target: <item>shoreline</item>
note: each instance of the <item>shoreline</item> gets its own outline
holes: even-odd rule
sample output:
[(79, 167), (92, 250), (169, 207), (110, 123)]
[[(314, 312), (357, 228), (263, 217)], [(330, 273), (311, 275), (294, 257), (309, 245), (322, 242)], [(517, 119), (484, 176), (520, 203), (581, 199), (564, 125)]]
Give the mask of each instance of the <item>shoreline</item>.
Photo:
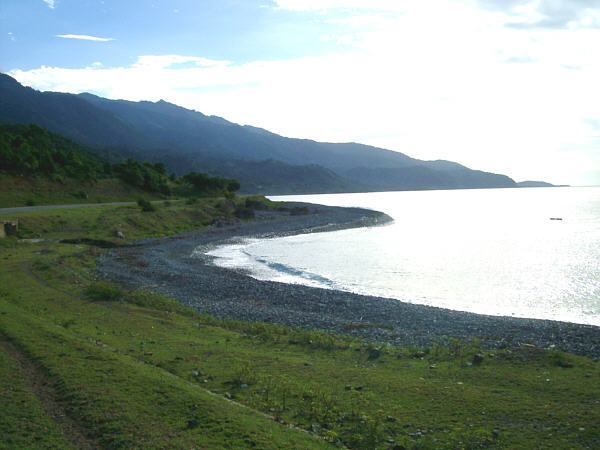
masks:
[(374, 342), (417, 347), (448, 343), (452, 337), (465, 340), (477, 338), (485, 349), (526, 344), (542, 348), (553, 348), (597, 359), (600, 354), (600, 327), (547, 320), (483, 315), (403, 302), (398, 300), (293, 284), (256, 280), (240, 270), (222, 268), (211, 264), (212, 257), (205, 255), (192, 256), (195, 249), (225, 244), (235, 239), (276, 237), (387, 224), (392, 220), (388, 215), (372, 210), (295, 203), (291, 206), (307, 206), (311, 213), (295, 217), (280, 211), (257, 211), (257, 220), (219, 228), (215, 227), (168, 237), (140, 240), (133, 246), (110, 250), (100, 259), (97, 277), (125, 284), (132, 289), (144, 288), (175, 299), (188, 306), (221, 319), (227, 318), (315, 329), (349, 335)]

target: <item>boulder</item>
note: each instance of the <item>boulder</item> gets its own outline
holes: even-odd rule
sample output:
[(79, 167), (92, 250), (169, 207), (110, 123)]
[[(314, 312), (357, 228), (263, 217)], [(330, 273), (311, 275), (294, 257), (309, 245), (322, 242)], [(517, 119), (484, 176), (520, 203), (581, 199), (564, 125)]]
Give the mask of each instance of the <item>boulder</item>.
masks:
[(473, 357), (473, 364), (480, 364), (483, 362), (484, 358), (484, 356), (480, 353), (476, 353)]

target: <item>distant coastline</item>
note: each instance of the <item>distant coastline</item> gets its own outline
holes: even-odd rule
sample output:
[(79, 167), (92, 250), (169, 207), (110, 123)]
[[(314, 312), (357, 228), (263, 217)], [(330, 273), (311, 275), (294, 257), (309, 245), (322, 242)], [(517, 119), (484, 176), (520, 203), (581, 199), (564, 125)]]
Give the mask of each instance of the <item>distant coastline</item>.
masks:
[(536, 187), (571, 187), (568, 185), (556, 185), (549, 183), (541, 181), (521, 181), (523, 182), (518, 182), (516, 183), (517, 187), (523, 188)]

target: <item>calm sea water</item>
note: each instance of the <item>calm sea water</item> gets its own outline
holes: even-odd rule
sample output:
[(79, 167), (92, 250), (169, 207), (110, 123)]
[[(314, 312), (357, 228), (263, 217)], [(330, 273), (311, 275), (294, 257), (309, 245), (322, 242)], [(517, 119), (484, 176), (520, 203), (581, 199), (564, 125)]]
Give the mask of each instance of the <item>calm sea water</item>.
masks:
[(323, 287), (398, 299), (402, 301), (486, 314), (550, 319), (600, 325), (600, 188), (534, 188), (517, 189), (399, 192), (272, 197), (276, 200), (292, 200), (340, 206), (358, 206), (382, 211), (394, 218), (394, 223), (386, 226), (259, 240), (249, 240), (210, 251), (218, 265), (246, 269), (254, 278)]

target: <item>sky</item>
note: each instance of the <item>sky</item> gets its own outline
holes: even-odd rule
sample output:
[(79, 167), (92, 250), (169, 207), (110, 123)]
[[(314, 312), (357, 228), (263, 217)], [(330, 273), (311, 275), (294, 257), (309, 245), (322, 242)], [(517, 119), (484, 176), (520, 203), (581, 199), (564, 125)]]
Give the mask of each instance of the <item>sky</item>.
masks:
[(398, 151), (422, 160), (447, 159), (475, 169), (506, 174), (518, 181), (533, 179), (572, 185), (600, 185), (600, 0), (120, 0), (0, 0), (0, 69), (23, 84), (43, 91), (88, 92), (114, 99), (166, 101), (242, 124), (255, 125), (285, 136), (332, 142), (359, 142)]

